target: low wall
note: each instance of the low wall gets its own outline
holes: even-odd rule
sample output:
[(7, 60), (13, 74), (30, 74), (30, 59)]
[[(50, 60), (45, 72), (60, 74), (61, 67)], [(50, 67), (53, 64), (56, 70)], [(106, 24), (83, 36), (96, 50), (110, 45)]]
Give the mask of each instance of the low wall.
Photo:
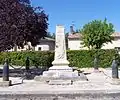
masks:
[(0, 100), (120, 100), (120, 93), (105, 93), (107, 94), (103, 93), (74, 93), (76, 94), (72, 93), (74, 94), (4, 94), (0, 95)]

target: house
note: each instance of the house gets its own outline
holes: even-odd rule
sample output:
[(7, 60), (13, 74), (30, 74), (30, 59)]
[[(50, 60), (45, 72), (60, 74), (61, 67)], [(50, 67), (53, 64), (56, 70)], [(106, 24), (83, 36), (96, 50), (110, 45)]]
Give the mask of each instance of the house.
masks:
[(28, 44), (23, 47), (25, 48), (21, 48), (15, 47), (12, 49), (7, 51), (10, 51), (8, 52), (13, 51), (24, 51), (28, 50), (39, 51), (51, 51), (55, 49), (55, 39), (50, 38), (46, 37), (45, 37), (41, 39), (40, 38), (39, 44), (34, 47), (32, 47), (30, 42), (28, 42)]
[(81, 34), (79, 33), (75, 33), (73, 34), (69, 34), (68, 37), (68, 49), (70, 50), (74, 50), (87, 49), (86, 47), (82, 47), (84, 46), (80, 43), (82, 43)]
[(104, 49), (109, 49), (120, 48), (120, 33), (118, 32), (116, 32), (111, 35), (115, 38), (114, 39), (111, 44), (110, 42), (106, 44), (103, 44), (105, 45), (101, 48)]
[[(82, 43), (81, 45), (82, 41), (82, 35), (80, 33), (76, 33), (72, 30), (74, 29), (71, 29), (72, 28), (74, 27), (70, 27), (70, 35), (69, 33), (68, 38), (68, 49), (71, 50), (75, 50), (86, 49), (84, 50), (89, 49), (87, 47), (83, 47)], [(110, 42), (106, 44), (106, 42), (102, 48), (103, 49), (109, 49), (120, 48), (120, 33), (116, 32), (114, 33), (113, 33), (112, 37), (113, 35), (114, 39), (111, 44)]]
[(51, 51), (52, 49), (52, 52), (55, 48), (55, 39), (50, 38), (46, 37), (40, 40), (38, 45), (35, 47), (35, 51)]

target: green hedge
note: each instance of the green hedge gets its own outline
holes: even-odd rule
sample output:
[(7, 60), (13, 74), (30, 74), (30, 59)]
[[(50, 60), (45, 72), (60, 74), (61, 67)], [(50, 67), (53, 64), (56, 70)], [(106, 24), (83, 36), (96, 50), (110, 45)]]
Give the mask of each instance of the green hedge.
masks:
[(23, 52), (4, 52), (0, 53), (0, 64), (3, 64), (6, 57), (7, 58), (8, 58), (10, 63), (13, 65), (17, 65), (24, 66), (25, 65), (25, 61), (28, 56), (30, 59), (30, 66), (35, 66), (33, 65), (40, 66), (45, 66), (49, 67), (53, 65), (51, 63), (54, 59), (53, 53), (54, 54), (53, 52), (39, 52), (35, 51), (37, 52), (25, 51)]
[[(70, 66), (81, 67), (79, 68), (89, 67), (93, 67), (94, 63), (94, 58), (96, 54), (97, 51), (95, 50), (78, 50), (74, 51), (69, 51), (67, 52), (68, 58), (68, 59), (70, 62)], [(108, 50), (104, 50), (102, 49), (98, 51), (99, 59), (99, 67), (104, 67), (102, 68), (109, 67), (110, 67), (113, 59), (114, 56), (115, 58), (116, 51), (112, 49)]]
[[(51, 64), (54, 59), (54, 52), (49, 52), (37, 51), (33, 52), (31, 51), (27, 51), (25, 52), (1, 52), (0, 55), (0, 64), (3, 64), (5, 58), (9, 58), (10, 62), (14, 65), (25, 65), (25, 60), (28, 55), (31, 60), (30, 61), (30, 65), (33, 66), (33, 65), (44, 66), (49, 67), (53, 65)], [(86, 67), (93, 67), (93, 63), (96, 50), (75, 50), (71, 51), (67, 51), (67, 57), (70, 63), (70, 66), (75, 67), (81, 67), (79, 68)], [(102, 67), (110, 67), (114, 56), (115, 56), (115, 50), (99, 50), (99, 56), (100, 62), (99, 66)]]

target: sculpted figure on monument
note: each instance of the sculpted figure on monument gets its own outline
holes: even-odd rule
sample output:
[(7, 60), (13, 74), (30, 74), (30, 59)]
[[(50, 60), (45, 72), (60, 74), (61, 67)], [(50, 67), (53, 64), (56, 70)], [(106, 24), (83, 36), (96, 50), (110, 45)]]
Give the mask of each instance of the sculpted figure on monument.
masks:
[(63, 44), (64, 44), (64, 40), (63, 37), (59, 36), (58, 37), (58, 38), (56, 42), (55, 50), (56, 54), (56, 58), (57, 60), (62, 59), (66, 58), (65, 57), (65, 48)]

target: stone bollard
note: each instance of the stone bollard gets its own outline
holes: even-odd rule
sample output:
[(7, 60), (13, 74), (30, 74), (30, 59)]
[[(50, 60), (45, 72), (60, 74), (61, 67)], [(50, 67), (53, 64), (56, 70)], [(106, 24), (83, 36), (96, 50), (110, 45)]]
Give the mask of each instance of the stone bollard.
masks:
[(26, 64), (25, 69), (25, 79), (30, 79), (31, 77), (31, 75), (29, 69), (30, 71), (30, 60), (28, 56), (26, 59), (26, 61), (25, 66)]
[(6, 58), (5, 63), (3, 67), (3, 81), (9, 81), (9, 69), (8, 58), (7, 60)]
[(8, 58), (7, 60), (6, 58), (5, 63), (3, 67), (3, 81), (0, 81), (0, 87), (6, 87), (11, 86), (12, 83), (10, 79), (9, 81), (9, 69)]
[(98, 61), (97, 57), (95, 57), (94, 62), (94, 69), (97, 70), (98, 70)]
[(30, 61), (28, 56), (26, 59), (26, 60), (25, 66), (26, 64), (25, 68), (27, 72), (30, 68), (29, 69), (30, 65)]
[(116, 60), (114, 59), (112, 63), (112, 79), (110, 83), (113, 85), (120, 85), (120, 82), (118, 69), (118, 64)]
[(117, 60), (113, 60), (112, 65), (112, 78), (114, 79), (118, 79), (119, 78), (118, 69), (118, 65), (116, 61)]
[(95, 72), (100, 72), (98, 67), (99, 61), (98, 62), (98, 57), (95, 57), (94, 62), (94, 72), (97, 73)]

